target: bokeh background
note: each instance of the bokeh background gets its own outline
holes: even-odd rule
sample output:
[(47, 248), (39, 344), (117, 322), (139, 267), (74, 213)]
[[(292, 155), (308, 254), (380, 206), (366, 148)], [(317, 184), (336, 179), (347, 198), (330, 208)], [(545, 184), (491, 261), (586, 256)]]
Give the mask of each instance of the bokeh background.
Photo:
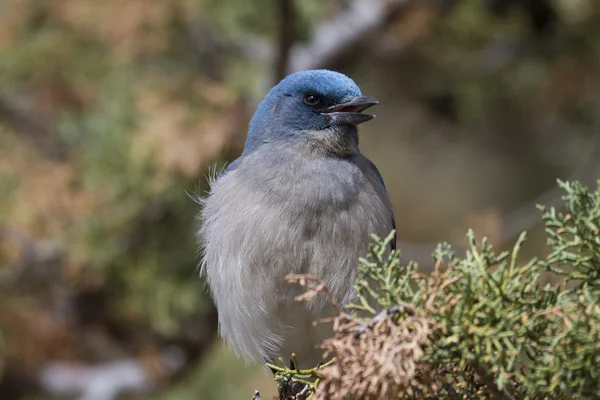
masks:
[(560, 204), (555, 179), (577, 178), (591, 185), (599, 175), (600, 71), (600, 6), (596, 0), (108, 0), (0, 0), (0, 399), (78, 399), (84, 400), (142, 399), (249, 399), (257, 388), (268, 398), (275, 390), (269, 376), (237, 359), (216, 337), (216, 314), (196, 269), (199, 259), (194, 241), (195, 217), (200, 207), (185, 194), (205, 192), (208, 167), (222, 165), (241, 154), (249, 117), (266, 91), (289, 71), (314, 68), (332, 68), (350, 75), (367, 95), (378, 98), (377, 119), (361, 127), (361, 148), (382, 171), (396, 212), (400, 248), (427, 269), (435, 242), (446, 241), (462, 246), (468, 226), (502, 248), (522, 229), (530, 231), (529, 254), (544, 252), (535, 203)]

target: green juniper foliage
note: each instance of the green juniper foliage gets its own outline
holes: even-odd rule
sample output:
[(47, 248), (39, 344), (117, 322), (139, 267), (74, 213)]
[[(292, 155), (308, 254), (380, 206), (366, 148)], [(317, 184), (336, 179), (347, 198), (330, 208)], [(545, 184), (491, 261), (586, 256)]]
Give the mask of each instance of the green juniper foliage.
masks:
[[(527, 235), (521, 234), (511, 252), (497, 253), (484, 237), (478, 244), (474, 232), (468, 231), (469, 245), (464, 257), (458, 256), (447, 243), (439, 244), (434, 253), (436, 267), (432, 274), (420, 274), (415, 263), (402, 264), (399, 251), (388, 251), (392, 235), (384, 239), (375, 237), (366, 257), (360, 260), (356, 302), (348, 306), (350, 313), (341, 310), (334, 325), (335, 337), (324, 342), (323, 349), (336, 360), (330, 365), (313, 371), (296, 371), (280, 367), (276, 373), (280, 385), (301, 378), (309, 387), (314, 399), (439, 398), (516, 398), (520, 399), (563, 398), (598, 398), (600, 393), (600, 194), (600, 179), (596, 190), (592, 191), (577, 182), (558, 182), (564, 190), (565, 212), (540, 206), (550, 249), (548, 257), (522, 261), (518, 253)], [(549, 273), (553, 284), (542, 285), (540, 277)]]

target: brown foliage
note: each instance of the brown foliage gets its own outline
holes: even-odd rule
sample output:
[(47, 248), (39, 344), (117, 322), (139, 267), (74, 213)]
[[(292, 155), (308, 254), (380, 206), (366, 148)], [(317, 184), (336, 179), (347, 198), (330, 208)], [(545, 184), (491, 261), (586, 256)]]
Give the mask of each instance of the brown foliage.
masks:
[(326, 357), (334, 357), (333, 363), (315, 371), (320, 378), (314, 400), (371, 399), (431, 398), (436, 400), (443, 394), (453, 393), (456, 388), (482, 399), (493, 398), (498, 393), (493, 382), (487, 382), (488, 378), (469, 366), (461, 368), (454, 365), (434, 366), (427, 361), (427, 349), (432, 342), (447, 335), (434, 313), (443, 313), (455, 307), (461, 296), (448, 297), (442, 308), (434, 308), (435, 299), (446, 287), (455, 283), (457, 278), (452, 276), (452, 267), (442, 268), (442, 263), (438, 262), (433, 272), (427, 275), (415, 272), (410, 278), (425, 285), (420, 308), (404, 302), (384, 311), (369, 319), (350, 314), (337, 305), (326, 284), (317, 277), (302, 275), (287, 275), (286, 280), (308, 287), (307, 291), (295, 299), (301, 301), (309, 301), (319, 293), (327, 294), (337, 312), (336, 316), (318, 321), (319, 323), (332, 322), (335, 335), (321, 344)]
[(336, 362), (322, 371), (323, 381), (314, 399), (343, 399), (352, 396), (363, 399), (375, 399), (390, 398), (402, 392), (414, 396), (413, 381), (421, 368), (420, 362), (424, 355), (424, 346), (428, 344), (432, 321), (411, 307), (407, 307), (402, 311), (409, 314), (400, 324), (397, 319), (399, 310), (384, 311), (367, 325), (348, 314), (340, 315), (336, 321), (338, 335), (324, 342), (323, 346), (327, 353), (335, 355)]

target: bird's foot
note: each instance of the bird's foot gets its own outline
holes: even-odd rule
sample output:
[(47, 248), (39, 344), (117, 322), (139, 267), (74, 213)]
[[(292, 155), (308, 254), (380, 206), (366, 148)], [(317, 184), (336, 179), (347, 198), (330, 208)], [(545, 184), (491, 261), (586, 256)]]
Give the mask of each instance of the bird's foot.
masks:
[(320, 362), (316, 367), (309, 369), (299, 369), (296, 355), (292, 353), (288, 368), (285, 362), (280, 356), (279, 361), (280, 366), (269, 363), (267, 365), (273, 373), (278, 386), (279, 400), (305, 400), (309, 396), (315, 392), (319, 382), (323, 378), (319, 375), (318, 370), (327, 367), (333, 363), (333, 359), (327, 362)]

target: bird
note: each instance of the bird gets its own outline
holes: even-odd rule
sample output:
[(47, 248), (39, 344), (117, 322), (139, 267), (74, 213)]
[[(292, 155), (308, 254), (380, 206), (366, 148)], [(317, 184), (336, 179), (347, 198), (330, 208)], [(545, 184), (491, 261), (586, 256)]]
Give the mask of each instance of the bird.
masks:
[(249, 123), (245, 145), (241, 156), (209, 180), (210, 190), (201, 200), (203, 206), (199, 214), (200, 227), (197, 233), (202, 258), (201, 267), (217, 309), (220, 335), (227, 341), (239, 356), (249, 361), (274, 363), (280, 357), (291, 364), (291, 354), (295, 352), (300, 369), (314, 367), (323, 361), (319, 343), (332, 335), (331, 325), (312, 323), (333, 314), (333, 308), (326, 296), (317, 296), (311, 301), (299, 302), (294, 299), (303, 289), (284, 280), (287, 274), (308, 274), (321, 278), (341, 306), (355, 299), (354, 283), (357, 276), (358, 259), (366, 254), (372, 235), (387, 236), (395, 227), (394, 213), (381, 175), (375, 165), (360, 152), (357, 126), (375, 117), (362, 111), (379, 103), (374, 98), (363, 96), (357, 84), (343, 73), (327, 70), (308, 70), (292, 73), (284, 78), (266, 94)]

